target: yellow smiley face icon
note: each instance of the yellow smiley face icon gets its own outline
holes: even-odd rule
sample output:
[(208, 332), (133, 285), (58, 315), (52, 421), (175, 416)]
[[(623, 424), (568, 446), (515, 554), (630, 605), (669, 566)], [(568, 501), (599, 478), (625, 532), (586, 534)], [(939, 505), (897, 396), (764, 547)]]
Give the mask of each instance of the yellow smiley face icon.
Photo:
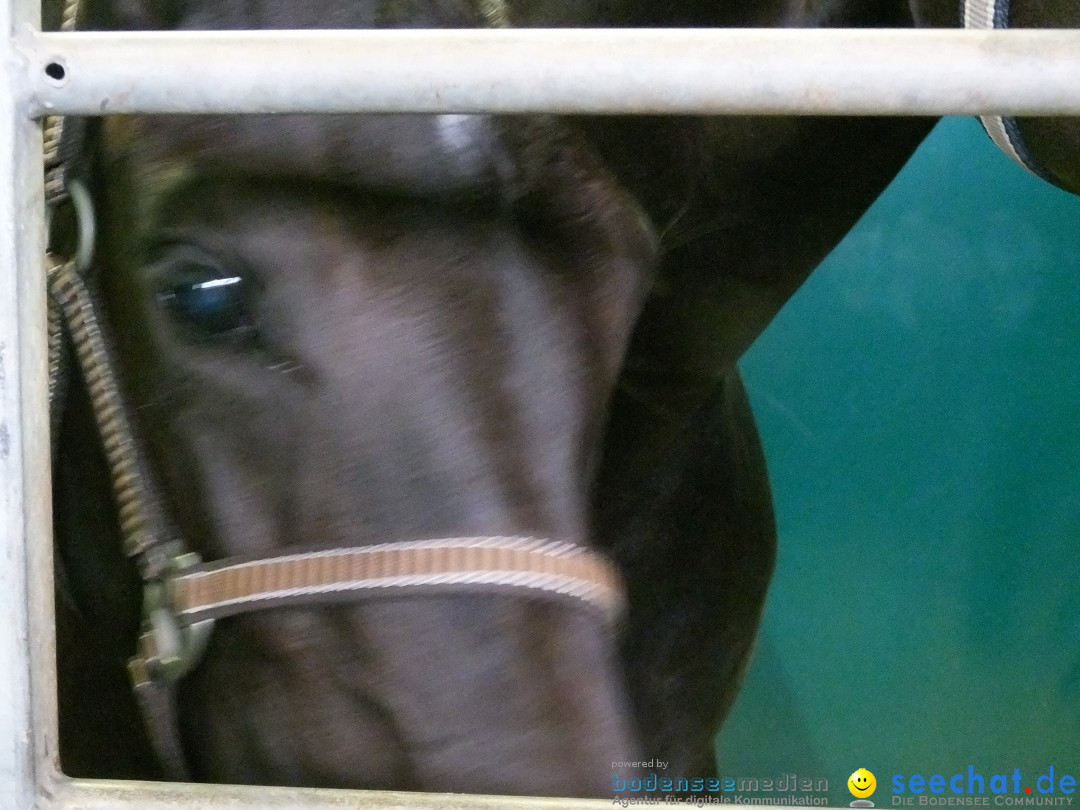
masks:
[(873, 794), (876, 789), (876, 778), (872, 773), (864, 768), (860, 768), (849, 776), (848, 783), (849, 790), (855, 797), (862, 798), (866, 798)]

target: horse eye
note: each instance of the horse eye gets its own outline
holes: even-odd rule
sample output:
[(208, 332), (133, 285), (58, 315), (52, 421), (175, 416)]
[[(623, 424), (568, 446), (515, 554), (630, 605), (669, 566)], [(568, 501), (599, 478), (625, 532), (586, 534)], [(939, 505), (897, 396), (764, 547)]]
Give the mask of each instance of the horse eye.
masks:
[(229, 273), (214, 262), (185, 257), (165, 263), (163, 270), (164, 280), (163, 288), (158, 294), (159, 304), (195, 338), (216, 340), (252, 337), (254, 324), (251, 314), (251, 286), (242, 275)]

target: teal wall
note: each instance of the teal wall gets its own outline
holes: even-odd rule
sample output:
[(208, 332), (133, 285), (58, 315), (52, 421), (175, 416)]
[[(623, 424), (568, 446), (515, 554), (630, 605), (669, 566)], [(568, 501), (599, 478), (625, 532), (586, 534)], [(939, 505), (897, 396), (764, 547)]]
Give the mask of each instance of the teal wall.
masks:
[(781, 554), (754, 661), (736, 710), (717, 741), (722, 774), (765, 777), (790, 772), (829, 779), (833, 804), (849, 803), (845, 779), (859, 765), (873, 770), (880, 784), (876, 806), (890, 805), (892, 774), (967, 773), (968, 764), (987, 775), (1019, 768), (1027, 785), (1050, 767), (1080, 777), (1080, 201), (1026, 174), (997, 151), (973, 118), (944, 120), (899, 177), (754, 346), (742, 364), (768, 456), (778, 515)]

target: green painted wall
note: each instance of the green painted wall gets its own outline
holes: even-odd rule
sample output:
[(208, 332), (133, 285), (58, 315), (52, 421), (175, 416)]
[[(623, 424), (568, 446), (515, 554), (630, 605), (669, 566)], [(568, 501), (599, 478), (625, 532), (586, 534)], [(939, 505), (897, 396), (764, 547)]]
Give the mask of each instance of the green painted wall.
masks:
[(861, 765), (878, 776), (877, 807), (890, 806), (892, 774), (1008, 773), (1019, 767), (1025, 786), (1050, 767), (1080, 777), (1080, 201), (1026, 174), (996, 150), (973, 118), (944, 120), (901, 175), (757, 342), (742, 364), (763, 437), (775, 492), (780, 538), (778, 569), (747, 685), (717, 744), (722, 773), (737, 776), (768, 776), (791, 772), (829, 778), (832, 804), (848, 804), (846, 778)]

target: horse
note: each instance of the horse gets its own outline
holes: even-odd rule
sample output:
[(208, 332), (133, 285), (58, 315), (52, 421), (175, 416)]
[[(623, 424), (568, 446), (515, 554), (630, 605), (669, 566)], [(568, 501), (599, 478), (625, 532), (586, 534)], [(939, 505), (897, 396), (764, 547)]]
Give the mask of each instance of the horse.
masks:
[[(198, 665), (175, 685), (176, 740), (188, 777), (199, 781), (529, 795), (610, 796), (613, 765), (659, 758), (673, 777), (715, 774), (712, 740), (738, 693), (769, 584), (777, 542), (764, 457), (735, 362), (898, 171), (934, 123), (930, 119), (288, 115), (132, 117), (90, 122), (80, 158), (100, 225), (92, 274), (117, 362), (123, 399), (166, 519), (203, 560), (456, 537), (538, 537), (607, 555), (625, 584), (626, 612), (618, 625), (575, 600), (547, 601), (527, 592), (408, 593), (344, 604), (283, 607), (219, 620)], [(137, 652), (143, 588), (136, 566), (122, 551), (120, 518), (87, 384), (74, 377), (57, 422), (54, 479), (61, 762), (69, 775), (153, 779), (166, 777), (128, 684), (125, 663)], [(442, 27), (955, 26), (956, 1), (795, 0), (550, 2), (198, 0), (93, 0), (80, 23), (90, 29), (180, 29)], [(1031, 152), (1056, 182), (1078, 191), (1076, 127), (1060, 118), (1018, 122)], [(1067, 3), (1016, 3), (1016, 26), (1079, 24)]]

